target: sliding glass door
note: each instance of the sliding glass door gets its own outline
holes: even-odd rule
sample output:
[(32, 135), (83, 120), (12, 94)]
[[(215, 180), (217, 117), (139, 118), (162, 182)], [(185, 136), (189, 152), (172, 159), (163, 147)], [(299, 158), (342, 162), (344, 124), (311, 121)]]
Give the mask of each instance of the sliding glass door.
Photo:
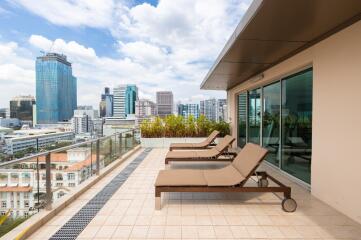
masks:
[(290, 174), (310, 184), (310, 177), (312, 145), (312, 69), (308, 69), (284, 79), (282, 82), (282, 160), (281, 168)]
[(279, 166), (280, 158), (280, 112), (280, 98), (281, 86), (280, 82), (276, 82), (263, 88), (263, 110), (262, 115), (263, 113), (262, 140), (262, 145), (270, 151), (267, 155), (266, 160), (274, 165)]
[(238, 146), (242, 148), (246, 143), (247, 141), (247, 116), (247, 92), (245, 92), (240, 94), (239, 93), (238, 100)]
[(242, 147), (248, 142), (256, 143), (261, 145), (269, 150), (266, 160), (270, 163), (286, 172), (307, 183), (311, 182), (311, 164), (312, 142), (312, 78), (313, 72), (311, 68), (287, 77), (268, 85), (242, 93), (238, 97), (238, 146)]
[(257, 88), (259, 89), (255, 89), (248, 92), (248, 141), (253, 143), (260, 144), (260, 134), (261, 114), (261, 88)]

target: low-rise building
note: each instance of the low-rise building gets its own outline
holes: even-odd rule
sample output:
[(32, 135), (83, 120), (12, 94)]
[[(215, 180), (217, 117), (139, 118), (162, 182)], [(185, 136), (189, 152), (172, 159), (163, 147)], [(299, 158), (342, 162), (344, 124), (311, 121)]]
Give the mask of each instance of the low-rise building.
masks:
[[(46, 188), (45, 157), (43, 156), (38, 158), (39, 164), (39, 177), (37, 171), (36, 158), (22, 163), (11, 169), (0, 169), (0, 214), (4, 216), (10, 209), (12, 217), (19, 217), (31, 215), (37, 211), (37, 208), (43, 205)], [(68, 150), (66, 153), (51, 153), (52, 172), (51, 176), (53, 199), (54, 202), (68, 193), (84, 181), (89, 178), (93, 169), (95, 169), (95, 154), (91, 154), (90, 148), (76, 148)], [(105, 164), (101, 161), (101, 168)], [(39, 189), (39, 197), (38, 194), (38, 187)]]
[(19, 151), (25, 150), (31, 148), (35, 149), (44, 147), (49, 146), (56, 143), (60, 141), (71, 140), (75, 137), (73, 132), (59, 132), (55, 130), (23, 130), (28, 132), (25, 134), (20, 134), (16, 131), (14, 135), (7, 135), (5, 139), (5, 153), (9, 154), (13, 154)]
[(21, 123), (19, 119), (15, 118), (0, 118), (0, 125), (1, 127), (12, 128), (19, 128), (21, 127)]

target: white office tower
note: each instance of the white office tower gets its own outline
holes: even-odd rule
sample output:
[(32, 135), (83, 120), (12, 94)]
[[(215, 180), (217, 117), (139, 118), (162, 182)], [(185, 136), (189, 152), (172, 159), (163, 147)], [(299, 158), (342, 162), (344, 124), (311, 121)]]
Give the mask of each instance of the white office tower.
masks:
[(218, 99), (217, 102), (216, 117), (216, 121), (226, 121), (227, 119), (227, 103), (226, 99)]
[(153, 102), (147, 99), (141, 99), (135, 102), (135, 116), (139, 124), (140, 123), (146, 119), (151, 119), (155, 114), (156, 116), (156, 104)]
[(173, 114), (173, 93), (170, 91), (158, 91), (160, 92), (156, 92), (156, 98), (157, 110), (157, 114), (162, 117)]
[(75, 110), (74, 111), (74, 115), (71, 121), (72, 121), (72, 126), (74, 133), (78, 134), (87, 133), (91, 133), (94, 131), (94, 127), (93, 120), (97, 118), (98, 118), (98, 111), (91, 108), (90, 108), (81, 107)]
[(119, 86), (114, 88), (113, 91), (114, 98), (113, 107), (113, 117), (115, 117), (125, 119), (126, 117), (126, 93), (127, 85), (119, 85)]

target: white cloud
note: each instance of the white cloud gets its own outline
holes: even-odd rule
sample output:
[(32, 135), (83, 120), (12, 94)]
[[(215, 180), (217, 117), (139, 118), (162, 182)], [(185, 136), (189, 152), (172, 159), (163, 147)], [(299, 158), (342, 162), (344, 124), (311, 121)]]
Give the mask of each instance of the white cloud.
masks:
[[(119, 57), (115, 58), (98, 56), (94, 49), (73, 41), (66, 41), (59, 39), (52, 40), (40, 35), (33, 35), (29, 37), (28, 42), (37, 49), (64, 53), (73, 64), (73, 71), (78, 80), (78, 104), (87, 104), (98, 105), (100, 93), (105, 86), (113, 87), (122, 83), (134, 83), (138, 85), (141, 97), (155, 99), (155, 91), (162, 90), (173, 90), (176, 100), (187, 102), (196, 102), (208, 96), (225, 96), (224, 92), (200, 91), (199, 86), (210, 66), (222, 48), (252, 0), (160, 0), (157, 6), (153, 6), (146, 3), (132, 7), (128, 7), (121, 2), (117, 1), (56, 0), (49, 1), (33, 0), (15, 0), (17, 4), (57, 25), (74, 27), (84, 26), (108, 29), (116, 40)], [(0, 65), (3, 57), (13, 59), (11, 62), (25, 71), (19, 70), (22, 79), (29, 78), (34, 84), (34, 64), (35, 56), (21, 50), (15, 42), (0, 45)], [(0, 97), (1, 104), (5, 97)], [(7, 72), (9, 79), (11, 74)]]
[(9, 100), (15, 95), (34, 93), (35, 85), (33, 80), (35, 76), (34, 66), (34, 62), (27, 57), (31, 54), (27, 50), (20, 48), (17, 43), (13, 42), (0, 42), (0, 107), (9, 107)]
[(110, 27), (112, 23), (113, 14), (116, 7), (113, 0), (49, 0), (15, 0), (10, 3), (15, 3), (29, 10), (29, 11), (46, 19), (50, 22), (58, 25), (74, 27), (80, 26), (101, 27)]

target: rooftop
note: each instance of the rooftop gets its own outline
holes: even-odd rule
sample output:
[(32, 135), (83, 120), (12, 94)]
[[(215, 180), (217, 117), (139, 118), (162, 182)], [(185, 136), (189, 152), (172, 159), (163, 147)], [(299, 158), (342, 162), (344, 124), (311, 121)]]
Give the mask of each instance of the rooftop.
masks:
[[(59, 212), (49, 221), (40, 227), (29, 239), (47, 239), (53, 236), (57, 238), (62, 231), (73, 231), (77, 228), (64, 229), (64, 224), (71, 222), (81, 209), (84, 214), (87, 208), (83, 208), (94, 196), (105, 189), (108, 183), (115, 187), (118, 174), (128, 175), (124, 183), (116, 188), (115, 192), (79, 234), (78, 239), (187, 239), (300, 239), (361, 239), (361, 226), (349, 218), (322, 202), (311, 196), (308, 190), (298, 185), (274, 170), (266, 166), (260, 166), (293, 188), (291, 193), (298, 203), (298, 208), (296, 212), (290, 213), (283, 212), (280, 206), (281, 196), (271, 193), (177, 193), (165, 194), (163, 198), (163, 206), (161, 210), (155, 210), (154, 183), (159, 170), (165, 168), (164, 159), (167, 149), (153, 149), (148, 154), (144, 153), (145, 149), (141, 149), (80, 196), (63, 210)], [(221, 167), (225, 163), (201, 163), (197, 164), (183, 163), (171, 164), (171, 168), (214, 168)], [(254, 185), (257, 183), (250, 180), (249, 185)], [(128, 167), (135, 168), (133, 172), (129, 171)]]

